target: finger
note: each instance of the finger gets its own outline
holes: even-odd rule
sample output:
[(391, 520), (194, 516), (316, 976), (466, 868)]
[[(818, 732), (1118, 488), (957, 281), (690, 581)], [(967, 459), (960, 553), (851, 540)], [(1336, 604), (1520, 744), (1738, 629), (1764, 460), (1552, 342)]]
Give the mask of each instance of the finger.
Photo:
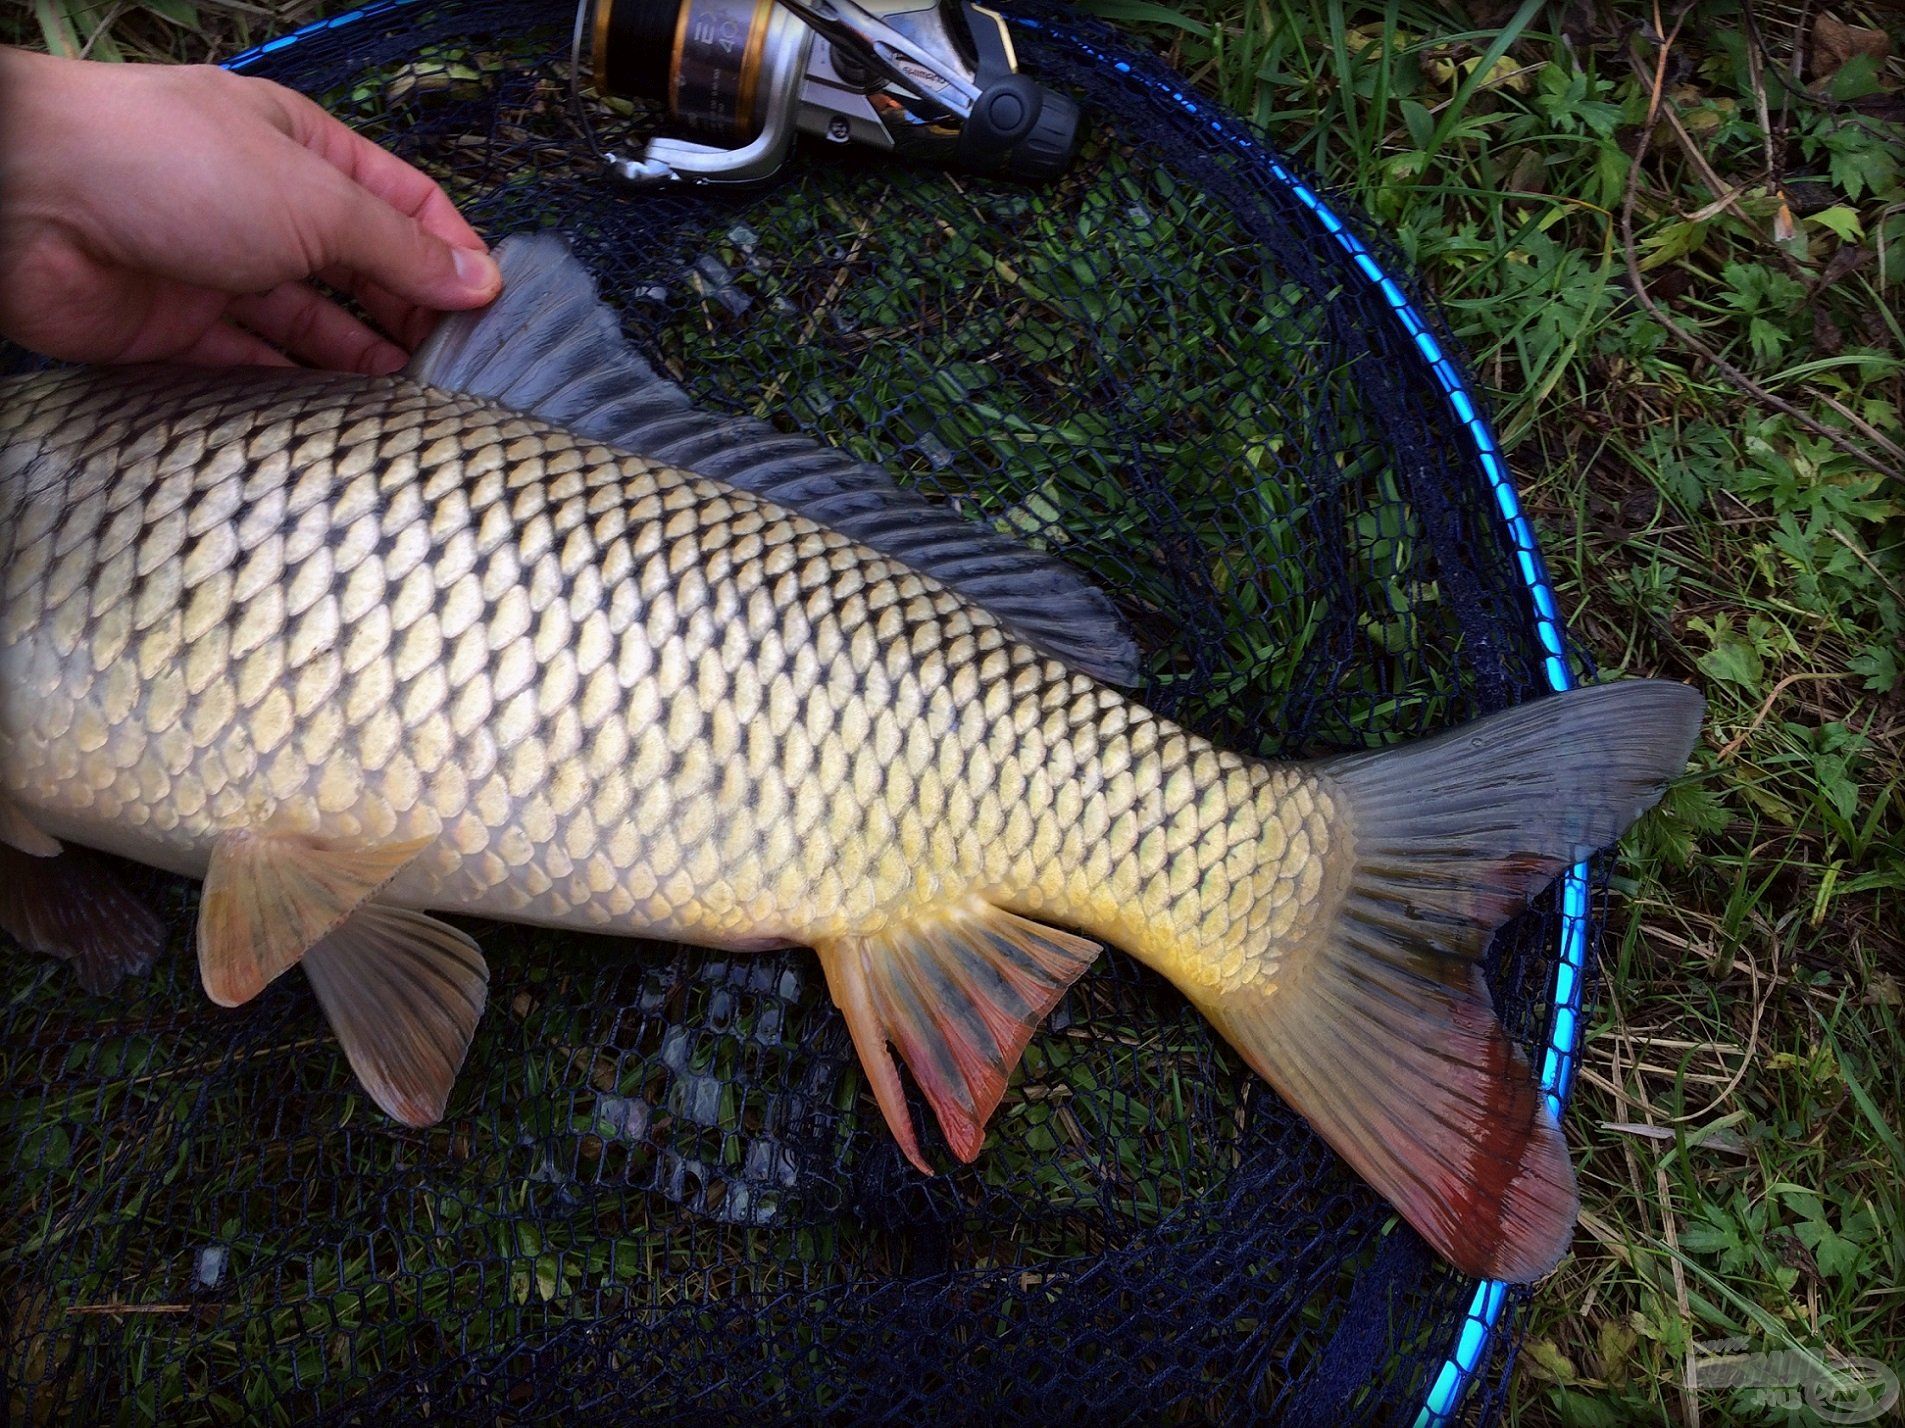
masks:
[(288, 90), (282, 98), (293, 138), (405, 216), (416, 219), (424, 231), (455, 247), (487, 252), (487, 245), (460, 214), (440, 186), (420, 170), (350, 128), (303, 95)]
[(429, 333), (437, 320), (438, 312), (399, 297), (377, 284), (344, 268), (334, 266), (320, 271), (317, 276), (328, 285), (348, 295), (362, 307), (373, 323), (405, 350), (413, 351)]
[(451, 245), (321, 160), (313, 159), (297, 177), (307, 195), (298, 212), (289, 216), (305, 230), (305, 246), (317, 258), (316, 269), (339, 266), (388, 290), (392, 295), (429, 308), (453, 310), (479, 306), (493, 299), (502, 285), (496, 262), (483, 251)]
[(305, 283), (287, 282), (261, 295), (234, 298), (227, 313), (255, 334), (307, 364), (328, 369), (383, 375), (397, 371), (406, 362), (408, 354)]
[(199, 366), (225, 366), (248, 365), (275, 367), (293, 367), (295, 363), (255, 335), (222, 318), (202, 332), (192, 344), (169, 356), (168, 360)]

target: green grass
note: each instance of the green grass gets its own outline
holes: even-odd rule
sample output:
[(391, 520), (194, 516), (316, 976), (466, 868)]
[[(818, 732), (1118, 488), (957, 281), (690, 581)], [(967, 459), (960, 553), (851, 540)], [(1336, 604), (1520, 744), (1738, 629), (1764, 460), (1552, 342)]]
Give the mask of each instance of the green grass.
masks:
[(26, 0), (0, 18), (0, 43), (24, 44), (63, 55), (109, 61), (129, 60), (199, 63), (220, 59), (314, 18), (350, 6), (311, 0)]
[[(1484, 385), (1575, 633), (1610, 672), (1689, 679), (1707, 690), (1711, 716), (1693, 773), (1625, 846), (1605, 949), (1605, 983), (1568, 1126), (1585, 1198), (1575, 1253), (1536, 1294), (1507, 1417), (1515, 1424), (1807, 1421), (1731, 1392), (1690, 1386), (1696, 1343), (1742, 1337), (1750, 1348), (1870, 1357), (1905, 1372), (1905, 1041), (1900, 1035), (1905, 907), (1905, 655), (1905, 425), (1905, 186), (1898, 61), (1815, 62), (1796, 7), (1700, 3), (1677, 32), (1661, 94), (1652, 85), (1660, 43), (1638, 31), (1639, 8), (1473, 4), (1469, 15), (1433, 6), (1087, 0), (1085, 7), (1153, 36), (1189, 74), (1370, 211), (1441, 300)], [(261, 7), (154, 0), (112, 8), (42, 0), (12, 34), (140, 57), (193, 58), (234, 48), (317, 12), (306, 0)], [(1851, 6), (1839, 18), (1904, 34), (1897, 13)], [(1637, 298), (1629, 266), (1677, 329), (1671, 333)], [(1596, 16), (1563, 40), (1555, 26)]]
[[(1795, 16), (1786, 7), (1698, 4), (1675, 40), (1664, 106), (1636, 170), (1658, 47), (1609, 14), (1564, 46), (1552, 28), (1563, 7), (1476, 5), (1476, 26), (1430, 6), (1181, 5), (1086, 1), (1107, 17), (1149, 20), (1182, 66), (1372, 212), (1441, 299), (1485, 386), (1574, 630), (1607, 671), (1696, 681), (1710, 697), (1709, 728), (1691, 776), (1626, 844), (1606, 949), (1606, 981), (1568, 1128), (1585, 1194), (1576, 1252), (1536, 1294), (1508, 1418), (1526, 1424), (1794, 1421), (1777, 1405), (1687, 1381), (1696, 1342), (1743, 1337), (1747, 1348), (1865, 1356), (1905, 1370), (1905, 1162), (1900, 1140), (1905, 808), (1900, 652), (1905, 645), (1905, 491), (1898, 477), (1905, 387), (1905, 192), (1899, 63), (1861, 59), (1790, 82)], [(1634, 262), (1670, 320), (1775, 397), (1845, 439), (1834, 444), (1697, 357), (1636, 301), (1620, 218), (1631, 185)], [(1863, 17), (1902, 38), (1898, 11)]]

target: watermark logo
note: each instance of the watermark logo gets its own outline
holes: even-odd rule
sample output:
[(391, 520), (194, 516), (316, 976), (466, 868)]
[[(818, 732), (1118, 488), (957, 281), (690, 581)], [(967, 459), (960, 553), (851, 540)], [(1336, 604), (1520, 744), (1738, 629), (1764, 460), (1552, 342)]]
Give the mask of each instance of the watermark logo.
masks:
[(1747, 1352), (1747, 1338), (1696, 1341), (1690, 1368), (1690, 1385), (1701, 1393), (1730, 1391), (1761, 1407), (1805, 1411), (1826, 1424), (1860, 1424), (1873, 1421), (1897, 1404), (1902, 1390), (1898, 1374), (1878, 1360), (1796, 1349)]

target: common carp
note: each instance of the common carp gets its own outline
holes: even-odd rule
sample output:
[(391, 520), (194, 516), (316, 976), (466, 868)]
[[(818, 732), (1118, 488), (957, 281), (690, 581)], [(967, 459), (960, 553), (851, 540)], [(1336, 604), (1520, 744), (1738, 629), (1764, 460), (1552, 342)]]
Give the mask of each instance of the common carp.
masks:
[[(430, 910), (740, 949), (813, 947), (892, 1134), (925, 1171), (893, 1052), (908, 1066), (955, 1156), (971, 1161), (1031, 1034), (1107, 942), (1157, 969), (1443, 1255), (1467, 1273), (1524, 1281), (1547, 1271), (1567, 1248), (1578, 1200), (1563, 1140), (1522, 1055), (1497, 1022), (1478, 965), (1493, 931), (1565, 867), (1615, 839), (1686, 762), (1703, 703), (1681, 684), (1634, 680), (1541, 699), (1411, 745), (1294, 764), (1230, 753), (1145, 709), (954, 586), (962, 547), (940, 526), (920, 552), (874, 512), (883, 550), (777, 500), (631, 452), (587, 430), (634, 431), (623, 418), (550, 422), (583, 374), (634, 360), (607, 314), (523, 347), (476, 324), (406, 378), (278, 370), (87, 369), (39, 373), (0, 384), (0, 926), (101, 984), (154, 952), (158, 924), (61, 839), (204, 879), (196, 942), (207, 994), (233, 1007), (300, 964), (364, 1089), (388, 1114), (416, 1126), (441, 1118), (485, 1001), (488, 972), (474, 943)], [(593, 304), (586, 273), (543, 245), (531, 267), (562, 301)], [(1009, 586), (997, 540), (980, 533), (978, 567)]]

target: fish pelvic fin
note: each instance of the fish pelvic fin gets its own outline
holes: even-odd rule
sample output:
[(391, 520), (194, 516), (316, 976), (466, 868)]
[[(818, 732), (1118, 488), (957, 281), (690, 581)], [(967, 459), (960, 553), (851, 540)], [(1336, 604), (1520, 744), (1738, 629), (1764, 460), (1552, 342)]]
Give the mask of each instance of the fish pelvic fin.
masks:
[(62, 845), (38, 827), (21, 807), (0, 793), (0, 844), (34, 858), (47, 859), (60, 854)]
[(97, 996), (111, 991), (128, 975), (147, 972), (165, 943), (164, 927), (156, 913), (124, 885), (108, 863), (82, 848), (65, 848), (47, 837), (54, 851), (48, 855), (23, 851), (13, 838), (0, 839), (0, 928), (31, 950), (71, 963), (83, 988)]
[(238, 829), (221, 834), (215, 842), (202, 894), (197, 932), (201, 978), (209, 997), (220, 1006), (237, 1006), (248, 1002), (392, 879), (413, 858), (434, 840), (433, 836), (372, 847), (351, 847), (329, 839)]
[(761, 420), (699, 408), (682, 388), (659, 373), (626, 337), (615, 312), (599, 296), (592, 275), (556, 235), (524, 233), (504, 238), (494, 250), (505, 284), (499, 299), (483, 309), (446, 315), (404, 372), (418, 383), (486, 398), (606, 445), (753, 493), (909, 565), (980, 605), (1021, 638), (1097, 679), (1129, 686), (1141, 676), (1139, 650), (1121, 614), (1106, 594), (1065, 561), (898, 484), (886, 470), (807, 436), (782, 432)]
[(926, 1175), (934, 1172), (919, 1145), (890, 1046), (897, 1049), (932, 1108), (953, 1154), (966, 1163), (978, 1156), (988, 1122), (1036, 1028), (1099, 953), (1098, 943), (1036, 923), (974, 898), (869, 937), (844, 938), (816, 944), (832, 995), (845, 1017), (865, 1073), (889, 1127), (909, 1160)]
[(462, 932), (425, 914), (371, 903), (361, 907), (304, 953), (302, 967), (361, 1087), (386, 1114), (411, 1127), (423, 1127), (439, 1122), (487, 1001), (488, 968), (474, 941)]
[(1683, 768), (1697, 734), (1704, 701), (1689, 686), (1632, 680), (1540, 699), (1413, 745), (1326, 760), (1312, 767), (1343, 812), (1353, 866), (1338, 870), (1333, 912), (1283, 959), (1269, 986), (1249, 985), (1199, 1004), (1225, 1037), (1440, 1254), (1465, 1273), (1519, 1283), (1551, 1271), (1569, 1247), (1579, 1208), (1578, 1189), (1561, 1132), (1523, 1054), (1496, 1017), (1479, 963), (1495, 930), (1562, 870), (1616, 839)]

